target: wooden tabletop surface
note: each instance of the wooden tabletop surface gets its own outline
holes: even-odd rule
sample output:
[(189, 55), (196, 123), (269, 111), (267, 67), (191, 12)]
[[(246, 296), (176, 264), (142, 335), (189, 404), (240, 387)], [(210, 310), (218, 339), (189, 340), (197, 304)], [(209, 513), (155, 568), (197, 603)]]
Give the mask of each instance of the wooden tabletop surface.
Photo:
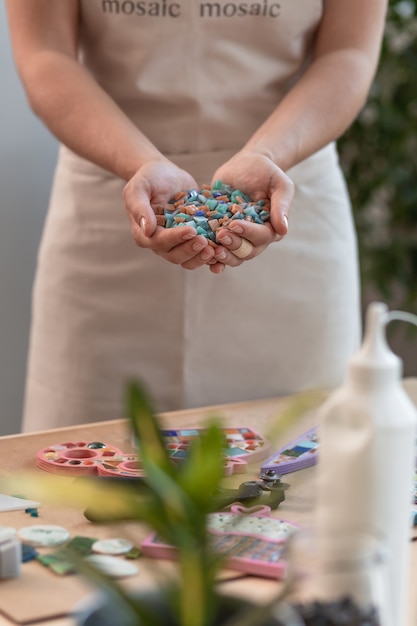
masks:
[[(36, 561), (22, 564), (22, 574), (19, 578), (0, 581), (0, 626), (11, 626), (34, 623), (38, 626), (75, 626), (75, 620), (69, 616), (74, 607), (91, 598), (92, 588), (78, 576), (57, 576)], [(317, 421), (316, 411), (324, 396), (296, 396), (233, 404), (161, 414), (162, 426), (171, 428), (200, 427), (212, 416), (220, 416), (225, 427), (249, 427), (270, 439), (274, 424), (287, 418), (293, 410), (301, 415), (273, 441), (273, 450), (278, 448), (315, 425)], [(41, 432), (0, 437), (0, 479), (28, 470), (42, 471), (35, 466), (36, 453), (47, 446), (67, 441), (102, 441), (115, 446), (126, 452), (132, 451), (129, 431), (124, 420), (116, 420)], [(0, 526), (11, 526), (18, 528), (36, 523), (61, 525), (66, 527), (72, 535), (102, 538), (126, 535), (138, 546), (149, 532), (138, 524), (95, 525), (85, 519), (82, 510), (41, 504), (38, 518), (32, 518), (22, 511), (0, 513)], [(288, 474), (285, 479), (291, 486), (275, 515), (305, 525), (309, 524), (314, 506), (315, 467)], [(225, 592), (260, 601), (271, 598), (277, 591), (278, 582), (225, 570), (220, 583)], [(140, 573), (126, 580), (126, 587), (135, 588), (155, 585), (160, 575), (175, 575), (175, 565), (167, 561), (157, 561), (140, 557), (136, 562)], [(258, 476), (260, 462), (249, 466), (247, 473), (234, 475), (226, 479), (226, 486), (234, 486)], [(417, 542), (411, 542), (410, 590), (415, 589), (417, 582)], [(410, 591), (407, 609), (407, 626), (417, 626), (417, 602)], [(417, 379), (407, 379), (404, 386), (417, 405)], [(0, 492), (8, 493), (2, 486)], [(64, 477), (64, 481), (74, 479)], [(21, 494), (29, 498), (31, 494)]]

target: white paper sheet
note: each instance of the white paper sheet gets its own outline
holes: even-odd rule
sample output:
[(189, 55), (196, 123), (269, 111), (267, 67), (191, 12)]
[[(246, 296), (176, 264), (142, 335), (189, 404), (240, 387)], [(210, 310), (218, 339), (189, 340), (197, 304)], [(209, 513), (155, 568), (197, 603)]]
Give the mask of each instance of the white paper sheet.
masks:
[(41, 505), (38, 502), (3, 494), (0, 494), (0, 512), (4, 512), (29, 508), (35, 508)]

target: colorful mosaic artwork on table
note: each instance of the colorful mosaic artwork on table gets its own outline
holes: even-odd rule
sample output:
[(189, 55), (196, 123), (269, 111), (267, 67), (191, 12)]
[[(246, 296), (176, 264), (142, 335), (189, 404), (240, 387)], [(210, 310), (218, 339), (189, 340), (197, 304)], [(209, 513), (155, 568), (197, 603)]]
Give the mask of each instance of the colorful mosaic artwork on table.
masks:
[[(262, 461), (270, 452), (270, 446), (266, 439), (258, 433), (251, 429), (246, 427), (238, 427), (234, 428), (226, 428), (222, 429), (225, 439), (226, 446), (224, 451), (227, 475), (234, 473), (242, 473), (246, 472), (247, 464)], [(162, 431), (170, 456), (174, 461), (182, 459), (186, 457), (188, 449), (194, 438), (201, 436), (202, 429), (173, 429)]]
[[(86, 475), (101, 475), (119, 477), (139, 477), (144, 476), (139, 454), (131, 453), (125, 453), (117, 447), (105, 442), (97, 442), (78, 441), (53, 444), (38, 451), (36, 458), (36, 464), (41, 469), (57, 474), (81, 476)], [(224, 460), (224, 471), (226, 476), (235, 473), (246, 473), (248, 463), (257, 463), (266, 458), (270, 452), (270, 444), (264, 437), (250, 428), (242, 427), (223, 429), (225, 439)], [(191, 442), (197, 437), (201, 436), (203, 429), (165, 429), (161, 431), (169, 454), (174, 462), (180, 462), (185, 459)]]
[[(269, 516), (271, 509), (266, 506), (254, 507), (250, 509), (237, 505), (233, 505), (230, 512), (220, 512), (210, 514), (208, 520), (208, 529), (212, 536), (212, 548), (227, 558), (227, 567), (250, 574), (278, 579), (285, 574), (286, 564), (283, 558), (284, 545), (289, 536), (299, 528), (297, 524), (284, 520)], [(156, 558), (175, 559), (176, 555), (176, 549), (159, 538), (157, 534), (153, 533), (142, 543), (141, 549), (144, 555)]]
[(278, 474), (285, 474), (299, 470), (313, 465), (317, 462), (318, 458), (319, 441), (318, 434), (318, 427), (315, 426), (295, 439), (290, 443), (282, 447), (265, 461), (262, 465), (261, 471), (274, 471)]

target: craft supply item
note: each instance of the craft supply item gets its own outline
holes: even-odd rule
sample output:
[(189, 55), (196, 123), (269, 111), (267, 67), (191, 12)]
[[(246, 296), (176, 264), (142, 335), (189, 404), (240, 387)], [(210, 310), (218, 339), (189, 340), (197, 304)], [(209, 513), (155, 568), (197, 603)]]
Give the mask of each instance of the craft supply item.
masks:
[(237, 489), (228, 489), (222, 488), (217, 495), (213, 496), (214, 501), (218, 503), (218, 508), (221, 509), (227, 508), (231, 503), (238, 502), (246, 506), (256, 501), (256, 504), (265, 505), (271, 510), (275, 510), (285, 499), (285, 492), (289, 487), (289, 483), (282, 483), (280, 477), (276, 476), (272, 481), (269, 477), (265, 480), (246, 481), (240, 484)]
[(32, 517), (39, 517), (38, 509), (34, 507), (30, 507), (25, 509), (25, 513), (27, 513)]
[(11, 527), (0, 527), (0, 580), (19, 577), (21, 573), (21, 562), (22, 554), (21, 545), (15, 529)]
[(417, 322), (417, 317), (397, 311), (389, 312), (383, 303), (373, 303), (368, 307), (364, 340), (358, 353), (350, 360), (346, 381), (340, 389), (332, 393), (319, 412), (320, 436), (320, 461), (318, 465), (317, 500), (317, 525), (324, 536), (337, 532), (342, 536), (352, 528), (367, 534), (377, 533), (385, 541), (389, 556), (388, 566), (390, 601), (388, 626), (398, 626), (404, 623), (409, 555), (411, 496), (415, 458), (417, 419), (416, 409), (401, 384), (402, 362), (390, 349), (385, 338), (385, 326), (391, 319)]
[(112, 555), (119, 555), (129, 553), (133, 547), (133, 544), (129, 541), (123, 538), (111, 538), (97, 541), (92, 546), (92, 551), (98, 553)]
[(128, 552), (124, 554), (124, 558), (134, 560), (140, 557), (142, 553), (140, 549), (138, 547), (134, 546), (128, 551)]
[[(222, 228), (226, 228), (233, 220), (243, 220), (253, 222), (261, 225), (270, 220), (270, 200), (262, 199), (255, 202), (246, 194), (218, 180), (212, 186), (204, 185), (200, 191), (194, 189), (177, 193), (171, 201), (163, 205), (153, 207), (156, 213), (158, 225), (168, 228), (191, 226), (195, 229), (197, 233), (205, 237), (216, 245), (216, 233)], [(240, 251), (247, 256), (251, 253), (247, 246)]]
[(17, 536), (17, 531), (14, 527), (4, 526), (0, 526), (0, 539), (5, 538), (11, 536)]
[(34, 547), (24, 543), (21, 544), (22, 556), (22, 563), (28, 562), (37, 558), (38, 554), (38, 552)]
[(68, 530), (63, 527), (55, 525), (35, 525), (31, 526), (27, 526), (19, 529), (18, 534), (19, 538), (30, 545), (38, 547), (52, 547), (60, 545), (68, 541), (70, 537)]
[(136, 575), (139, 571), (136, 565), (119, 557), (99, 554), (93, 554), (86, 557), (86, 561), (87, 561), (98, 569), (103, 573), (113, 578), (122, 578)]
[[(115, 467), (121, 466), (124, 468), (119, 470), (120, 475), (125, 471), (127, 463), (135, 463), (137, 460), (135, 456), (125, 454), (118, 448), (103, 442), (95, 442), (79, 441), (77, 442), (66, 442), (51, 445), (38, 451), (36, 458), (36, 463), (39, 468), (55, 474), (80, 476), (97, 474), (100, 470), (104, 473), (110, 474)], [(130, 465), (128, 472), (130, 476), (138, 474), (133, 469), (133, 465)]]
[(261, 478), (267, 478), (269, 470), (269, 477), (273, 476), (272, 472), (278, 475), (281, 475), (300, 470), (315, 464), (318, 460), (319, 452), (318, 426), (315, 426), (296, 438), (288, 444), (282, 447), (264, 462), (261, 467)]
[(0, 512), (12, 511), (17, 510), (23, 510), (29, 507), (36, 507), (40, 506), (40, 503), (35, 501), (29, 500), (19, 496), (0, 494)]
[(76, 573), (75, 566), (70, 562), (58, 554), (54, 553), (47, 554), (39, 554), (36, 556), (36, 560), (43, 565), (59, 576), (63, 576)]
[(80, 536), (75, 536), (68, 542), (64, 548), (49, 554), (39, 554), (36, 559), (42, 564), (50, 569), (56, 574), (61, 576), (76, 573), (76, 566), (71, 560), (70, 556), (71, 552), (81, 557), (89, 556), (92, 552), (92, 545), (98, 540), (95, 538)]
[[(246, 471), (246, 465), (249, 463), (255, 463), (264, 458), (268, 455), (270, 448), (269, 442), (261, 435), (250, 428), (244, 427), (237, 427), (233, 428), (223, 428), (222, 431), (225, 440), (224, 453), (226, 467), (225, 468), (226, 473), (241, 473)], [(172, 460), (176, 461), (180, 461), (186, 457), (188, 449), (194, 438), (201, 436), (204, 429), (192, 428), (186, 429), (177, 429), (163, 430), (162, 434), (165, 440), (167, 449)], [(228, 469), (227, 464), (233, 466)]]
[[(223, 428), (222, 432), (224, 436), (225, 443), (224, 450), (224, 472), (225, 476), (247, 472), (247, 464), (258, 463), (267, 457), (270, 452), (270, 444), (265, 437), (252, 429), (247, 427), (234, 427), (232, 428)], [(193, 428), (183, 428), (181, 429), (163, 429), (161, 433), (171, 459), (176, 462), (180, 462), (186, 458), (189, 447), (194, 439), (201, 436), (205, 429)], [(132, 435), (132, 444), (135, 448), (137, 445)]]
[(103, 462), (97, 463), (97, 472), (99, 476), (103, 476), (115, 478), (138, 479), (143, 478), (145, 474), (139, 457), (135, 454), (126, 454), (110, 460), (103, 460)]
[[(39, 450), (36, 456), (36, 463), (39, 468), (52, 473), (63, 475), (84, 476), (97, 475), (116, 478), (136, 479), (144, 476), (139, 454), (125, 453), (118, 448), (107, 443), (79, 441), (54, 444)], [(224, 458), (224, 475), (228, 476), (234, 473), (246, 473), (248, 463), (258, 462), (265, 458), (270, 452), (270, 443), (258, 433), (247, 427), (223, 428), (225, 441)], [(186, 458), (190, 444), (197, 437), (201, 436), (203, 429), (184, 428), (182, 429), (167, 429), (160, 431), (171, 459), (175, 462), (180, 462)], [(132, 445), (136, 444), (132, 437)]]
[[(226, 567), (254, 575), (275, 578), (280, 578), (285, 574), (286, 564), (282, 558), (285, 542), (291, 534), (300, 528), (297, 524), (269, 516), (270, 507), (255, 507), (249, 510), (244, 507), (234, 506), (231, 512), (223, 512), (213, 513), (208, 516), (208, 530), (211, 535), (212, 549), (226, 557)], [(176, 549), (159, 538), (157, 534), (153, 533), (142, 544), (142, 550), (144, 555), (156, 558), (165, 558), (172, 559), (176, 558)]]
[(245, 238), (242, 238), (242, 240), (241, 245), (237, 249), (232, 251), (234, 255), (241, 259), (244, 259), (248, 257), (251, 253), (253, 249), (253, 244)]

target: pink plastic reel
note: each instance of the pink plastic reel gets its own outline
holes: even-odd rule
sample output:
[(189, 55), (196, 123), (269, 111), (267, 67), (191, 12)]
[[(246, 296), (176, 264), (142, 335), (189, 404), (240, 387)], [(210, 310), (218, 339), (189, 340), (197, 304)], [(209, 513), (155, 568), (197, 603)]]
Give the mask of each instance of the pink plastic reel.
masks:
[(143, 475), (136, 455), (126, 454), (116, 447), (102, 442), (90, 442), (81, 441), (77, 442), (66, 442), (52, 445), (42, 449), (36, 454), (36, 463), (39, 468), (52, 473), (63, 475), (92, 475), (96, 474), (105, 475), (122, 475), (134, 477)]

